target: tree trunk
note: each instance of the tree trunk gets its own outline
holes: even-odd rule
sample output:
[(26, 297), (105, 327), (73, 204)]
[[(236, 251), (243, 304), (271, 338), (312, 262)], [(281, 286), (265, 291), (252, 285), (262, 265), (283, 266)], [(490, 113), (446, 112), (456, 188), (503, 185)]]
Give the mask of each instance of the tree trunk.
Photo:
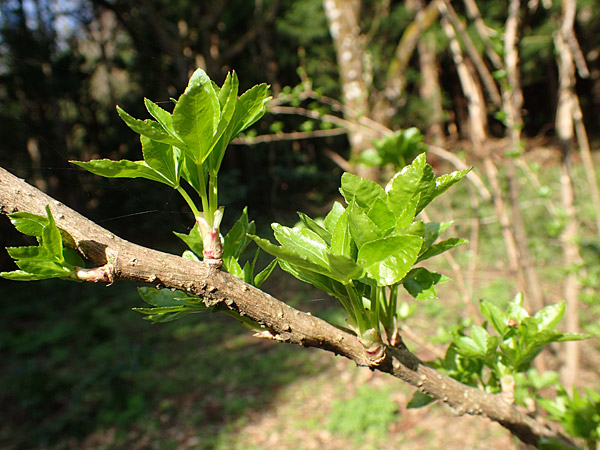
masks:
[[(556, 116), (556, 130), (562, 149), (563, 154), (560, 179), (562, 204), (566, 220), (566, 224), (560, 238), (563, 249), (564, 264), (567, 269), (564, 281), (564, 295), (567, 306), (565, 318), (567, 332), (579, 332), (578, 310), (580, 285), (578, 267), (581, 263), (578, 245), (576, 241), (579, 233), (579, 225), (575, 214), (573, 182), (570, 171), (570, 155), (573, 149), (574, 127), (574, 114), (576, 106), (575, 83), (575, 66), (572, 52), (567, 42), (568, 35), (572, 33), (576, 9), (575, 0), (562, 0), (562, 22), (561, 29), (555, 32), (554, 36), (559, 74), (559, 85), (558, 102)], [(577, 377), (579, 362), (579, 346), (573, 341), (564, 346), (563, 365), (561, 369), (561, 381), (568, 390), (573, 385)]]
[[(323, 5), (336, 51), (339, 72), (343, 95), (345, 117), (350, 120), (357, 121), (363, 116), (368, 116), (370, 112), (368, 88), (364, 75), (364, 67), (363, 58), (366, 52), (365, 43), (359, 24), (361, 5), (361, 0), (323, 0)], [(349, 137), (351, 149), (350, 160), (359, 156), (361, 152), (371, 146), (370, 140), (358, 129), (349, 129)], [(359, 166), (357, 169), (358, 175), (372, 178), (377, 171)]]

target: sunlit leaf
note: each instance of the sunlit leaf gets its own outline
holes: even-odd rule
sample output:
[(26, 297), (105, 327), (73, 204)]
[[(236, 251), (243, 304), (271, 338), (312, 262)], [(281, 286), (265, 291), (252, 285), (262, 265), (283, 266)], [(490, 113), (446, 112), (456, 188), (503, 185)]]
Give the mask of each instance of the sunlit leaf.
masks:
[(368, 179), (359, 177), (353, 174), (347, 172), (342, 175), (340, 191), (349, 205), (354, 199), (358, 205), (368, 210), (372, 206), (376, 199), (386, 200), (386, 195), (382, 187), (376, 183)]
[(365, 269), (369, 276), (375, 280), (379, 286), (389, 286), (400, 282), (409, 271), (411, 267), (416, 261), (420, 247), (421, 247), (422, 239), (416, 236), (404, 235), (392, 236), (368, 242), (359, 248), (358, 253), (358, 262), (364, 264)]
[(330, 211), (327, 215), (324, 220), (324, 226), (329, 232), (333, 234), (335, 226), (341, 215), (344, 213), (345, 209), (340, 203), (336, 201), (333, 205)]
[(117, 105), (117, 112), (122, 119), (131, 129), (137, 133), (148, 137), (156, 141), (167, 143), (173, 145), (181, 145), (181, 141), (175, 138), (166, 131), (159, 123), (149, 119), (143, 120), (139, 120), (132, 117)]
[(97, 175), (110, 178), (143, 178), (166, 184), (172, 186), (171, 182), (165, 177), (154, 170), (144, 161), (135, 161), (123, 160), (115, 161), (107, 159), (100, 159), (87, 162), (81, 161), (69, 161)]
[(186, 154), (192, 158), (195, 163), (201, 163), (208, 157), (220, 117), (220, 105), (216, 94), (210, 83), (198, 84), (191, 83), (180, 98), (174, 109), (172, 118), (174, 130), (185, 145)]
[(144, 136), (140, 137), (144, 159), (148, 166), (164, 178), (163, 183), (167, 184), (174, 188), (179, 186), (181, 160), (180, 159), (180, 150), (168, 144), (158, 142)]
[(420, 255), (417, 263), (427, 259), (438, 255), (444, 252), (469, 242), (465, 239), (451, 238), (433, 245)]

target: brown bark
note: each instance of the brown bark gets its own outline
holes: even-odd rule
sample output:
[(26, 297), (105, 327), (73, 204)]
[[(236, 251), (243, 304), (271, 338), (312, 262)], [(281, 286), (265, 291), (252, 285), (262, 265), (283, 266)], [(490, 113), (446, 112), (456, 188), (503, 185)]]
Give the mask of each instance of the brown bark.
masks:
[[(511, 0), (509, 6), (509, 14), (505, 25), (504, 46), (504, 64), (507, 76), (506, 81), (503, 85), (502, 99), (506, 120), (507, 131), (513, 151), (520, 151), (522, 146), (521, 139), (521, 132), (523, 125), (522, 111), (523, 101), (520, 75), (518, 46), (521, 4), (519, 0)], [(519, 204), (520, 192), (514, 162), (509, 157), (506, 162), (506, 176), (508, 181), (512, 216), (512, 222), (514, 238), (519, 254), (518, 262), (523, 272), (524, 280), (523, 293), (525, 297), (526, 305), (535, 311), (541, 310), (544, 304), (540, 282), (529, 249), (529, 244), (524, 222)], [(538, 369), (544, 370), (543, 358), (539, 358)]]
[[(566, 224), (561, 235), (565, 267), (568, 269), (564, 281), (564, 295), (567, 306), (567, 311), (565, 317), (565, 324), (568, 332), (579, 332), (578, 308), (580, 291), (578, 267), (581, 263), (581, 258), (576, 240), (579, 233), (578, 221), (575, 213), (573, 180), (570, 171), (570, 155), (573, 149), (574, 129), (574, 114), (576, 110), (575, 77), (575, 67), (573, 55), (568, 44), (568, 36), (572, 33), (576, 9), (575, 0), (562, 0), (562, 22), (561, 29), (554, 33), (554, 41), (557, 52), (557, 61), (559, 72), (559, 94), (556, 116), (556, 130), (563, 152), (560, 177), (562, 205), (565, 214)], [(573, 385), (577, 376), (579, 364), (579, 347), (574, 341), (564, 346), (563, 365), (561, 369), (561, 381), (567, 388)]]
[[(365, 78), (365, 70), (363, 59), (366, 52), (364, 37), (361, 33), (359, 22), (361, 4), (361, 0), (323, 0), (323, 5), (336, 51), (339, 72), (343, 95), (344, 113), (349, 120), (356, 121), (362, 116), (369, 116), (370, 110), (368, 88)], [(359, 156), (362, 151), (370, 147), (370, 141), (360, 130), (350, 129), (349, 136), (351, 151), (351, 159)], [(358, 166), (357, 171), (359, 175), (374, 178), (374, 170)]]
[(388, 348), (382, 361), (374, 362), (356, 336), (343, 331), (312, 315), (299, 311), (226, 273), (199, 263), (130, 243), (116, 236), (6, 171), (0, 168), (0, 211), (5, 214), (21, 210), (43, 215), (46, 204), (50, 206), (58, 226), (72, 238), (74, 247), (95, 265), (110, 268), (112, 281), (131, 280), (168, 288), (183, 290), (200, 296), (208, 306), (221, 304), (261, 324), (266, 329), (256, 336), (308, 347), (316, 347), (351, 359), (358, 365), (388, 373), (403, 380), (422, 391), (447, 404), (458, 414), (482, 415), (498, 422), (527, 444), (536, 445), (541, 437), (564, 439), (500, 397), (465, 385), (427, 366), (403, 346), (396, 348)]

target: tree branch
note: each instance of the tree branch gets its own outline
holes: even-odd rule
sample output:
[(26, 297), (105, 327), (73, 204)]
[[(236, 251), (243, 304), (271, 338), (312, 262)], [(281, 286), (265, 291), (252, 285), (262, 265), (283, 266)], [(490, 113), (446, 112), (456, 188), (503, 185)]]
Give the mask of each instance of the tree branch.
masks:
[(4, 214), (20, 211), (43, 215), (46, 204), (50, 206), (57, 225), (73, 239), (72, 245), (95, 265), (111, 267), (113, 280), (131, 280), (168, 288), (183, 290), (201, 297), (209, 307), (221, 303), (261, 324), (266, 329), (258, 336), (308, 347), (314, 347), (347, 357), (358, 365), (388, 373), (403, 380), (427, 394), (446, 403), (458, 414), (483, 415), (501, 424), (526, 443), (535, 445), (543, 437), (565, 440), (560, 434), (544, 426), (498, 396), (465, 385), (425, 365), (402, 344), (397, 348), (388, 348), (382, 361), (375, 363), (356, 337), (312, 315), (297, 310), (225, 272), (169, 254), (146, 248), (121, 239), (20, 179), (0, 167), (0, 212)]

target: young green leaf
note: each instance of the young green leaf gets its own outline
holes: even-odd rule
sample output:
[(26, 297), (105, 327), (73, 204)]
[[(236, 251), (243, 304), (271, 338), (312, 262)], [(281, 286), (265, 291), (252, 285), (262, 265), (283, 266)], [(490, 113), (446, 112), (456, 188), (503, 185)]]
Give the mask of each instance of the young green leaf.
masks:
[(415, 213), (420, 212), (423, 207), (424, 199), (429, 197), (431, 191), (435, 190), (435, 177), (431, 168), (426, 162), (425, 154), (421, 154), (413, 161), (411, 165), (407, 166), (400, 172), (394, 176), (385, 188), (389, 209), (398, 217), (406, 208), (411, 199), (418, 194), (422, 196)]
[(324, 220), (324, 226), (329, 232), (333, 234), (336, 224), (342, 214), (344, 213), (345, 209), (340, 203), (336, 201), (333, 205), (330, 211), (327, 215)]
[[(379, 229), (383, 235), (387, 235), (395, 226), (397, 221), (395, 216), (388, 207), (386, 202), (380, 198), (376, 198), (373, 202), (368, 210), (367, 215), (375, 224)], [(412, 223), (412, 217), (410, 221)]]
[(207, 160), (208, 168), (209, 172), (215, 176), (218, 172), (226, 150), (233, 137), (232, 135), (234, 131), (235, 123), (232, 123), (237, 106), (237, 96), (239, 83), (236, 73), (229, 73), (222, 87), (218, 92), (218, 97), (221, 109), (221, 115), (215, 135), (213, 139), (214, 143), (214, 147)]
[(470, 169), (464, 169), (466, 170), (456, 171), (449, 174), (445, 174), (435, 179), (435, 189), (432, 197), (429, 202), (438, 197), (463, 178), (472, 170)]
[(185, 144), (185, 153), (197, 164), (202, 163), (208, 156), (212, 148), (213, 139), (220, 119), (220, 105), (215, 92), (210, 83), (190, 84), (183, 95), (179, 99), (174, 109), (172, 119), (174, 129), (178, 136)]
[(377, 198), (383, 201), (387, 200), (385, 192), (381, 186), (374, 182), (365, 178), (362, 178), (347, 172), (342, 175), (340, 191), (349, 205), (354, 199), (358, 205), (363, 208), (369, 210)]
[(163, 183), (167, 184), (173, 188), (179, 187), (181, 162), (181, 151), (177, 148), (171, 145), (155, 141), (145, 136), (141, 136), (140, 139), (142, 146), (143, 156), (147, 165), (158, 174), (164, 178)]
[(358, 248), (371, 241), (381, 238), (384, 234), (368, 216), (365, 210), (358, 205), (355, 200), (352, 200), (347, 209), (349, 215), (348, 218), (348, 223), (351, 235)]
[(253, 87), (241, 95), (237, 102), (234, 115), (231, 120), (232, 125), (231, 138), (232, 140), (241, 132), (248, 128), (264, 115), (266, 111), (266, 104), (272, 99), (268, 94), (269, 85), (263, 83)]
[(423, 252), (419, 257), (417, 262), (420, 262), (432, 257), (436, 256), (444, 252), (469, 242), (465, 239), (451, 238), (433, 245)]
[(279, 246), (273, 244), (267, 240), (254, 235), (248, 235), (263, 251), (274, 256), (280, 260), (284, 261), (296, 268), (301, 269), (306, 269), (329, 277), (330, 273), (326, 264), (320, 263), (322, 264), (317, 263), (305, 256), (300, 255), (293, 250), (287, 247)]
[(202, 256), (203, 254), (203, 242), (201, 233), (197, 224), (195, 224), (188, 234), (174, 232), (174, 234), (184, 242), (195, 255)]
[(449, 280), (449, 278), (445, 276), (428, 270), (424, 268), (416, 268), (411, 270), (405, 277), (402, 283), (405, 289), (415, 298), (419, 300), (434, 300), (438, 297), (433, 286), (443, 283)]
[(562, 301), (553, 305), (549, 305), (544, 308), (536, 313), (534, 317), (538, 322), (538, 330), (553, 330), (558, 324), (564, 315), (566, 307), (566, 303)]
[[(49, 206), (45, 207), (48, 218), (48, 224), (42, 229), (41, 244), (56, 261), (60, 262), (64, 262), (63, 253), (62, 238), (59, 230), (56, 225)], [(25, 268), (21, 267), (22, 269), (26, 270)]]
[(40, 237), (43, 229), (49, 222), (47, 217), (45, 217), (26, 212), (17, 212), (9, 215), (12, 224), (18, 231), (26, 235)]
[(134, 118), (117, 105), (117, 112), (122, 119), (131, 129), (137, 133), (148, 137), (156, 141), (165, 143), (177, 146), (181, 146), (181, 141), (172, 136), (157, 122), (147, 119), (142, 121)]
[(290, 228), (277, 224), (272, 225), (275, 238), (283, 247), (291, 250), (298, 255), (314, 263), (323, 267), (328, 267), (327, 254), (327, 245), (320, 236), (308, 229), (302, 228)]
[(480, 309), (483, 316), (488, 319), (497, 333), (504, 339), (506, 333), (509, 329), (508, 325), (508, 321), (506, 317), (498, 307), (488, 301), (482, 300), (480, 304)]
[(162, 175), (154, 170), (144, 161), (135, 161), (123, 160), (115, 161), (107, 159), (100, 159), (86, 162), (82, 161), (70, 161), (71, 163), (81, 167), (97, 175), (110, 178), (143, 178), (162, 183), (172, 186), (172, 183)]
[(170, 135), (175, 141), (180, 142), (180, 145), (184, 145), (183, 144), (175, 132), (172, 121), (172, 114), (162, 108), (145, 97), (144, 102), (146, 107), (148, 111), (158, 122), (166, 133)]
[(400, 235), (396, 236), (392, 236), (368, 242), (359, 248), (358, 253), (358, 262), (363, 263), (366, 271), (372, 279), (376, 281), (379, 286), (390, 286), (400, 282), (406, 275), (409, 271), (411, 267), (416, 261), (422, 242), (420, 237), (408, 235)]
[(352, 238), (349, 226), (349, 212), (346, 208), (339, 217), (335, 225), (331, 239), (331, 253), (338, 255), (344, 255), (353, 259), (356, 259), (357, 248)]
[(277, 265), (277, 261), (278, 260), (274, 259), (260, 272), (255, 276), (252, 284), (256, 287), (259, 288), (267, 279), (270, 275), (276, 266)]
[(325, 228), (316, 222), (311, 218), (304, 213), (298, 212), (298, 214), (302, 222), (307, 228), (316, 233), (320, 237), (324, 240), (327, 245), (331, 245), (332, 234)]

